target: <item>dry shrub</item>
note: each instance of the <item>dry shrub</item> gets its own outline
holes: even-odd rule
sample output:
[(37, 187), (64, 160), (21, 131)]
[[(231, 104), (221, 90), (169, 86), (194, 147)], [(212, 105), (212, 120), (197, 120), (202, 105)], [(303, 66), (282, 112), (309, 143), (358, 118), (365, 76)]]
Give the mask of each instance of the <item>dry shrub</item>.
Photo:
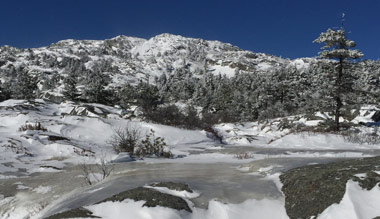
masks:
[(37, 122), (33, 124), (27, 123), (26, 124), (19, 127), (19, 131), (35, 130), (44, 131), (48, 131), (46, 127), (42, 126), (40, 122)]
[(114, 129), (114, 133), (111, 137), (108, 143), (112, 146), (116, 153), (125, 152), (129, 152), (132, 156), (133, 154), (135, 149), (141, 140), (141, 134), (140, 127), (135, 125), (128, 124), (126, 127), (121, 127)]
[(347, 142), (359, 144), (366, 144), (370, 145), (379, 144), (380, 142), (380, 136), (375, 133), (366, 133), (351, 131), (347, 131), (349, 132), (342, 133), (342, 135), (345, 141)]
[[(104, 158), (102, 158), (99, 163), (95, 164), (95, 169), (92, 168), (91, 165), (89, 165), (85, 163), (81, 163), (79, 166), (82, 171), (84, 175), (84, 179), (86, 184), (91, 185), (95, 183), (97, 183), (104, 180), (105, 178), (109, 177), (113, 170), (113, 165), (109, 163), (106, 162)], [(100, 173), (100, 177), (97, 176), (97, 173)]]
[(245, 159), (249, 159), (253, 158), (253, 155), (251, 154), (246, 153), (248, 152), (241, 152), (243, 153), (238, 153), (234, 155), (234, 158), (236, 158), (240, 160)]

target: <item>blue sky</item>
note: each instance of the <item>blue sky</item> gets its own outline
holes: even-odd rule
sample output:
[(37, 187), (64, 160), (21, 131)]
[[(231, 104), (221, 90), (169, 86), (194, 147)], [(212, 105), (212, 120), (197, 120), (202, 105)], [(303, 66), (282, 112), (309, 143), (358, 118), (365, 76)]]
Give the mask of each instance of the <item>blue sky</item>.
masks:
[(45, 46), (63, 39), (105, 39), (120, 35), (124, 35), (148, 38), (161, 33), (169, 33), (210, 40), (218, 40), (236, 45), (243, 49), (266, 53), (289, 58), (316, 56), (320, 46), (312, 43), (319, 33), (330, 27), (338, 27), (340, 23), (340, 17), (343, 11), (346, 15), (346, 30), (350, 32), (347, 37), (357, 42), (358, 47), (364, 54), (364, 59), (380, 59), (380, 0), (263, 0), (259, 1), (251, 0), (220, 1), (214, 0), (127, 0), (123, 1), (109, 0), (100, 1), (94, 0), (2, 0), (0, 15), (0, 45), (9, 45), (24, 48)]

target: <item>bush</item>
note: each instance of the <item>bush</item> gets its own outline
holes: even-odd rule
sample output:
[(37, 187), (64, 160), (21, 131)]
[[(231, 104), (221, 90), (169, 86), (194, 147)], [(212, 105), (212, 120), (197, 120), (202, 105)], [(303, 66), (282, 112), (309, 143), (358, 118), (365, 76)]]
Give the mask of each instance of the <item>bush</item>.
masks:
[(157, 123), (166, 125), (179, 127), (187, 129), (190, 129), (203, 128), (203, 124), (201, 119), (197, 116), (197, 111), (194, 106), (188, 106), (184, 109), (183, 113), (176, 105), (172, 104), (171, 105), (163, 106), (157, 108), (148, 115), (146, 115), (149, 120), (154, 122)]
[(111, 138), (108, 142), (113, 148), (117, 153), (124, 152), (129, 152), (132, 156), (136, 147), (140, 142), (141, 138), (141, 134), (140, 129), (138, 126), (133, 126), (129, 124), (126, 126), (127, 127), (114, 129), (114, 133), (111, 137)]
[(92, 166), (85, 163), (81, 163), (79, 166), (82, 171), (84, 174), (84, 179), (86, 184), (91, 185), (92, 185), (99, 182), (104, 180), (105, 179), (110, 176), (113, 171), (113, 165), (107, 162), (106, 162), (104, 158), (101, 158), (100, 162), (96, 163), (95, 166), (95, 171), (92, 167)]
[(148, 118), (150, 120), (157, 123), (172, 126), (181, 126), (184, 120), (184, 116), (180, 110), (176, 105), (171, 104), (171, 105), (164, 106), (156, 109), (155, 111), (151, 112)]
[(295, 124), (294, 124), (292, 119), (291, 121), (287, 118), (283, 118), (285, 119), (281, 119), (278, 125), (278, 128), (281, 130), (287, 129), (291, 129), (295, 127)]
[(145, 139), (141, 141), (141, 142), (136, 149), (135, 154), (136, 155), (140, 157), (150, 156), (154, 155), (158, 157), (163, 157), (168, 158), (172, 157), (172, 155), (170, 151), (166, 151), (165, 149), (167, 145), (164, 138), (160, 137), (156, 137), (155, 134), (154, 130), (151, 129), (149, 134), (147, 135), (146, 135)]
[(248, 154), (247, 152), (241, 152), (243, 153), (238, 153), (234, 155), (234, 158), (241, 160), (244, 159), (250, 159), (254, 158), (252, 154)]
[(43, 127), (45, 126), (42, 126), (40, 122), (38, 122), (34, 124), (27, 124), (26, 122), (26, 124), (19, 127), (19, 131), (35, 130), (46, 131), (47, 131), (47, 128)]
[(342, 133), (342, 135), (345, 141), (347, 142), (359, 144), (366, 144), (370, 145), (379, 144), (380, 142), (380, 137), (376, 132), (374, 133), (363, 133), (357, 130), (358, 131), (348, 131), (344, 133)]
[(173, 156), (170, 151), (166, 150), (167, 145), (164, 138), (155, 136), (155, 132), (151, 129), (149, 133), (145, 137), (145, 139), (142, 138), (140, 128), (139, 126), (134, 126), (130, 124), (126, 126), (127, 127), (114, 129), (114, 135), (112, 135), (108, 143), (112, 146), (116, 153), (124, 152), (128, 152), (131, 156), (135, 155), (139, 157), (142, 157), (154, 155), (158, 157), (164, 157), (169, 158)]

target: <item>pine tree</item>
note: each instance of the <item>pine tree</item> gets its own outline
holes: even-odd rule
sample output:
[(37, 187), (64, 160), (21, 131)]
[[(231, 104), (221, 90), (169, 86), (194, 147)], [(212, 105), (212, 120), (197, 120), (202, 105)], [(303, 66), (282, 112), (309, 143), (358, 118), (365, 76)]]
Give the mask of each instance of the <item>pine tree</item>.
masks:
[(1, 102), (5, 100), (6, 100), (4, 93), (4, 90), (3, 85), (0, 79), (0, 102)]
[(86, 80), (87, 84), (84, 91), (84, 95), (87, 99), (90, 102), (101, 103), (105, 103), (109, 100), (107, 100), (107, 95), (108, 95), (105, 89), (105, 88), (109, 83), (109, 81), (106, 75), (104, 75), (100, 72), (95, 70), (90, 72), (89, 73)]
[(129, 109), (132, 105), (136, 105), (136, 92), (135, 87), (129, 84), (126, 84), (122, 86), (117, 94), (119, 100), (118, 104), (125, 109)]
[(77, 80), (78, 80), (77, 76), (74, 72), (70, 72), (67, 77), (63, 80), (64, 86), (63, 95), (69, 100), (75, 101), (79, 96), (80, 95), (77, 89)]
[(36, 97), (36, 92), (38, 88), (37, 85), (37, 77), (33, 77), (28, 74), (24, 69), (20, 69), (16, 78), (14, 86), (12, 90), (12, 97), (16, 99), (25, 99), (30, 100)]
[(11, 84), (9, 81), (5, 81), (3, 84), (0, 79), (0, 102), (11, 98), (12, 93), (11, 90), (12, 85)]
[(147, 82), (140, 81), (140, 83), (136, 86), (135, 91), (136, 105), (142, 108), (143, 112), (144, 113), (149, 117), (161, 102), (161, 98), (159, 95), (158, 89), (156, 86), (152, 85)]
[(344, 13), (342, 19), (342, 25), (340, 29), (336, 30), (329, 29), (325, 32), (321, 33), (317, 39), (312, 42), (317, 43), (324, 43), (325, 45), (321, 48), (324, 51), (319, 52), (319, 56), (322, 58), (337, 60), (336, 65), (334, 62), (335, 78), (335, 82), (334, 86), (335, 90), (334, 94), (335, 108), (335, 120), (336, 130), (339, 131), (340, 127), (339, 120), (341, 113), (341, 109), (343, 105), (342, 98), (342, 93), (347, 91), (344, 79), (347, 78), (345, 74), (350, 74), (350, 72), (344, 71), (346, 63), (349, 60), (357, 59), (362, 57), (364, 55), (358, 50), (353, 50), (349, 49), (356, 46), (355, 42), (347, 39), (346, 34), (344, 28)]

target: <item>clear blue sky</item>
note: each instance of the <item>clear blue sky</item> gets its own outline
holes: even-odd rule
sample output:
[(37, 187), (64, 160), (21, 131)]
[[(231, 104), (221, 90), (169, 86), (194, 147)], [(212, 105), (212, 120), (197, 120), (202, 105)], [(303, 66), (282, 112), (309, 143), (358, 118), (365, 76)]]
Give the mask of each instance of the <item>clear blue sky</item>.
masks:
[(306, 57), (315, 56), (319, 50), (319, 45), (312, 44), (313, 40), (318, 37), (319, 33), (330, 27), (336, 27), (340, 25), (340, 17), (343, 11), (346, 15), (346, 30), (350, 32), (348, 37), (357, 42), (358, 47), (364, 54), (364, 59), (380, 59), (380, 0), (284, 0), (240, 0), (228, 1), (206, 0), (126, 0), (122, 1), (110, 0), (99, 1), (93, 0), (2, 0), (0, 15), (0, 45), (9, 45), (24, 48), (45, 46), (63, 39), (104, 39), (113, 37), (117, 35), (124, 35), (148, 38), (161, 33), (169, 33), (198, 38), (228, 42), (243, 49), (266, 53), (289, 58)]

